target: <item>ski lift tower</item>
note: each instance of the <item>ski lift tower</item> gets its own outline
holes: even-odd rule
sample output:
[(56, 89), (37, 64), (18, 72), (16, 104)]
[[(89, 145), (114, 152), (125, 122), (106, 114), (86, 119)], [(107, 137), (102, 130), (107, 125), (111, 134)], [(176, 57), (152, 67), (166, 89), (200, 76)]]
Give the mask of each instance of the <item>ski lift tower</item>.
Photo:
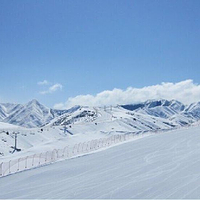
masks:
[[(17, 134), (18, 136), (19, 132), (13, 132), (15, 141), (14, 145), (13, 149), (14, 148), (13, 152), (11, 153), (14, 153), (16, 151), (21, 151), (21, 149), (18, 149), (17, 146)], [(9, 135), (8, 131), (7, 134)]]

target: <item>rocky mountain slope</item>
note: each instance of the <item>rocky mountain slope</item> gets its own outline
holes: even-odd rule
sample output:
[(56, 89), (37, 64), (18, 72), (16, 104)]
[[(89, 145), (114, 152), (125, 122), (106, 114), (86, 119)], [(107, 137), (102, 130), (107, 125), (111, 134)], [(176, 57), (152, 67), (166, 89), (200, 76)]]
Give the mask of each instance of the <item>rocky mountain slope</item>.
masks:
[(33, 128), (34, 127), (39, 127), (43, 125), (48, 123), (54, 118), (65, 113), (69, 113), (74, 109), (75, 111), (79, 107), (75, 107), (69, 110), (57, 110), (48, 108), (45, 106), (41, 104), (36, 100), (33, 100), (24, 105), (18, 104), (0, 104), (0, 121), (8, 123), (25, 127)]
[[(0, 121), (3, 122), (25, 127), (31, 128), (36, 127), (40, 127), (51, 123), (54, 125), (65, 125), (79, 121), (87, 120), (98, 118), (97, 110), (103, 110), (100, 108), (91, 108), (76, 106), (70, 109), (66, 110), (57, 110), (48, 108), (40, 103), (36, 100), (33, 100), (24, 105), (19, 104), (1, 103), (0, 106)], [(180, 102), (175, 100), (167, 101), (169, 100), (160, 99), (162, 100), (149, 100), (142, 103), (117, 106), (123, 109), (118, 110), (119, 114), (124, 109), (131, 112), (133, 116), (134, 113), (140, 114), (149, 118), (155, 117), (167, 120), (169, 124), (173, 124), (182, 126), (190, 124), (195, 122), (200, 119), (200, 102), (191, 104), (187, 106)], [(77, 111), (82, 109), (83, 112), (79, 112), (76, 116)]]
[(200, 103), (194, 103), (188, 106), (178, 101), (174, 100), (169, 101), (167, 100), (162, 99), (160, 100), (150, 100), (143, 103), (124, 105), (122, 105), (122, 107), (128, 110), (134, 111), (135, 112), (153, 116), (162, 118), (167, 119), (176, 123), (182, 126), (184, 125), (188, 125), (197, 121), (200, 119)]

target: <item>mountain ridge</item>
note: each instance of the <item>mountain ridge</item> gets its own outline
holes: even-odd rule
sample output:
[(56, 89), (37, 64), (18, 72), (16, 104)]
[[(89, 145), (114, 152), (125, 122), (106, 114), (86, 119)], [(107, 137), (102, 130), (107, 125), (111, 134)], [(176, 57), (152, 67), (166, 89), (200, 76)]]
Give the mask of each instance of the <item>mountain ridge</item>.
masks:
[(51, 121), (54, 118), (65, 113), (70, 112), (70, 108), (69, 110), (58, 110), (49, 108), (45, 106), (40, 103), (35, 99), (32, 100), (25, 104), (18, 104), (0, 103), (0, 121), (2, 122), (9, 123), (11, 124), (29, 128), (39, 127), (44, 125)]
[[(69, 109), (64, 110), (60, 110), (49, 108), (45, 106), (40, 103), (35, 99), (34, 99), (25, 104), (4, 103), (0, 103), (0, 121), (2, 122), (29, 128), (40, 127), (48, 124), (53, 120), (56, 125), (60, 123), (63, 124), (64, 118), (66, 118), (66, 112), (68, 117), (69, 118), (74, 112), (81, 108), (80, 106), (75, 106)], [(189, 105), (185, 105), (179, 101), (175, 100), (157, 99), (159, 100), (154, 99), (148, 100), (144, 102), (132, 104), (118, 105), (123, 109), (144, 115), (152, 116), (170, 120), (170, 121), (174, 121), (178, 124), (182, 126), (183, 125), (191, 124), (200, 119), (200, 102), (193, 103)], [(76, 116), (76, 118), (80, 118), (81, 114), (80, 116)], [(57, 117), (61, 117), (61, 118), (57, 120)], [(68, 118), (68, 124), (70, 122)], [(83, 114), (87, 114), (86, 110), (85, 113)], [(95, 111), (90, 112), (96, 112)]]

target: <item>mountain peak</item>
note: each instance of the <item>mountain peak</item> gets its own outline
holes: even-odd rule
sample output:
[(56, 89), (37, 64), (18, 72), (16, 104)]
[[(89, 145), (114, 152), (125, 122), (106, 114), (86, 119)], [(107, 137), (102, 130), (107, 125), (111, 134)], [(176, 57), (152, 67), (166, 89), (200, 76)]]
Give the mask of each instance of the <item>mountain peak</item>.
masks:
[(41, 104), (38, 100), (34, 99), (30, 101), (25, 105), (28, 107), (36, 107), (42, 109), (49, 109), (49, 108)]
[(33, 99), (26, 104), (41, 104), (35, 99)]

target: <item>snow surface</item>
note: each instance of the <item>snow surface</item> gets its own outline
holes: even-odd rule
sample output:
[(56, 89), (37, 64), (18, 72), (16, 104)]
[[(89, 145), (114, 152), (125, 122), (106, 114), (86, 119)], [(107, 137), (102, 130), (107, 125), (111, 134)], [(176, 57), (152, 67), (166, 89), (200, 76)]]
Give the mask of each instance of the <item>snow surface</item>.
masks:
[(2, 130), (7, 129), (5, 130), (11, 129), (15, 129), (19, 128), (19, 126), (13, 125), (8, 123), (0, 122), (0, 130)]
[[(133, 133), (137, 134), (142, 132), (171, 129), (171, 128), (178, 127), (178, 124), (172, 122), (167, 119), (160, 118), (153, 116), (146, 115), (129, 111), (120, 107), (115, 107), (104, 110), (104, 108), (98, 108), (82, 107), (82, 108), (73, 110), (73, 113), (66, 113), (53, 119), (50, 124), (42, 127), (43, 131), (41, 131), (41, 128), (25, 128), (21, 127), (15, 128), (8, 128), (4, 129), (0, 127), (0, 155), (2, 160), (21, 157), (23, 156), (32, 155), (36, 153), (43, 153), (47, 151), (51, 151), (55, 149), (62, 149), (69, 145), (72, 146), (80, 142), (90, 141), (94, 139), (104, 138), (109, 136), (122, 134)], [(23, 151), (12, 154), (13, 150), (12, 146), (14, 146), (14, 137), (13, 132), (19, 132), (18, 137), (18, 142), (17, 147)], [(5, 135), (8, 130), (11, 135)], [(64, 128), (67, 130), (64, 133)]]
[(112, 147), (106, 150), (53, 164), (35, 169), (26, 171), (5, 177), (0, 178), (0, 198), (4, 199), (8, 198), (12, 199), (17, 198), (49, 198), (47, 199), (77, 198), (81, 199), (86, 198), (99, 198), (153, 198), (157, 199), (166, 198), (200, 198), (200, 127), (191, 127), (187, 129), (182, 129), (160, 134), (153, 135)]

